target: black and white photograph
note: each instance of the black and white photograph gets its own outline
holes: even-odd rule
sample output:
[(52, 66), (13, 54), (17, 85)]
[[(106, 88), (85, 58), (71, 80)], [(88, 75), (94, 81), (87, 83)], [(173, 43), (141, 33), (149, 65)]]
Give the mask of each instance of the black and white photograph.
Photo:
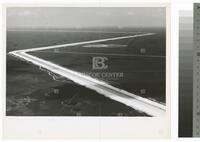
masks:
[(11, 116), (108, 116), (159, 117), (165, 116), (166, 110), (166, 7), (57, 7), (8, 7), (6, 10), (6, 115)]

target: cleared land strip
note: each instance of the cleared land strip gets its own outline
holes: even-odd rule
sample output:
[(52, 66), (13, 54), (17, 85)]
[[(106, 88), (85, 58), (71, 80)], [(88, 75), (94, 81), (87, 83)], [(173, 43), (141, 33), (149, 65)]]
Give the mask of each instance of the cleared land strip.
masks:
[(124, 54), (120, 53), (122, 54), (112, 53), (102, 53), (98, 52), (100, 53), (96, 52), (95, 53), (93, 52), (75, 52), (77, 51), (73, 52), (69, 52), (63, 51), (65, 52), (59, 51), (60, 52), (55, 51), (57, 52), (51, 51), (38, 51), (36, 52), (47, 53), (53, 53), (58, 54), (62, 53), (63, 55), (63, 53), (70, 54), (75, 54), (79, 55), (77, 54), (82, 55), (105, 55), (114, 56), (118, 56), (133, 57), (145, 57), (160, 58), (165, 58), (165, 56), (153, 55), (145, 55), (131, 54)]
[(95, 79), (89, 76), (84, 75), (80, 73), (63, 67), (53, 63), (37, 57), (29, 54), (26, 52), (44, 50), (46, 49), (59, 48), (63, 47), (72, 46), (90, 43), (101, 42), (105, 41), (122, 39), (129, 38), (130, 38), (153, 35), (153, 33), (146, 33), (148, 34), (143, 34), (131, 36), (126, 36), (113, 38), (105, 39), (90, 41), (74, 43), (52, 46), (44, 47), (29, 49), (13, 51), (8, 54), (10, 54), (24, 60), (32, 63), (36, 65), (44, 68), (54, 73), (58, 74), (71, 80), (78, 84), (79, 84), (88, 88), (94, 90), (103, 95), (131, 107), (137, 110), (149, 114), (147, 115), (156, 116), (163, 116), (165, 113), (165, 106), (161, 104), (142, 97), (136, 95), (128, 92), (124, 90), (114, 87), (110, 85), (105, 82)]
[(27, 52), (36, 51), (50, 49), (65, 47), (80, 45), (92, 43), (96, 43), (101, 42), (110, 41), (124, 39), (133, 38), (147, 36), (155, 35), (155, 33), (144, 33), (146, 34), (141, 34), (130, 36), (123, 36), (112, 38), (101, 39), (97, 40), (87, 41), (72, 43), (64, 44), (60, 45), (56, 45), (43, 47), (34, 48), (21, 50), (16, 50), (19, 51)]

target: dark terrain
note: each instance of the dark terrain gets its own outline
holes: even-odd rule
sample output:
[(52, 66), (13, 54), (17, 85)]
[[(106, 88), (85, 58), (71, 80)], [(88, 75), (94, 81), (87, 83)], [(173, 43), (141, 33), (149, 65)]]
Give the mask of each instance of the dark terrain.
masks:
[[(158, 34), (151, 36), (132, 39), (103, 42), (100, 44), (111, 45), (107, 48), (101, 47), (96, 48), (90, 45), (85, 46), (83, 45), (71, 47), (61, 48), (57, 51), (49, 50), (38, 51), (30, 53), (41, 58), (48, 60), (70, 69), (81, 72), (123, 72), (123, 78), (97, 78), (107, 82), (112, 85), (136, 94), (165, 104), (165, 32), (160, 29), (150, 29), (136, 30), (140, 32), (131, 32), (130, 29), (125, 29), (129, 32), (117, 33), (108, 33), (114, 30), (111, 29), (107, 30), (101, 30), (102, 32), (83, 32), (79, 31), (73, 32), (62, 30), (43, 31), (39, 30), (23, 30), (7, 31), (7, 52), (15, 50), (70, 43), (91, 40), (115, 37), (138, 34), (144, 32), (154, 32)], [(20, 60), (8, 55), (7, 58), (7, 83), (6, 114), (10, 116), (22, 115), (25, 116), (147, 116), (146, 114), (137, 111), (125, 105), (107, 98), (93, 91), (74, 83), (66, 78), (59, 77), (55, 80), (44, 71), (33, 65)], [(111, 55), (102, 55), (109, 59), (107, 63), (109, 67), (107, 70), (99, 71), (95, 71), (91, 69), (91, 58), (97, 56), (102, 56), (98, 54), (101, 53), (111, 54)], [(122, 56), (112, 55), (112, 54), (126, 54)], [(145, 53), (141, 53), (141, 48), (145, 49)], [(145, 90), (146, 91), (142, 93), (141, 90)], [(82, 53), (77, 55), (76, 52)], [(68, 52), (75, 52), (73, 53), (66, 53)], [(84, 54), (88, 52), (91, 54)], [(134, 28), (132, 31), (136, 31)]]

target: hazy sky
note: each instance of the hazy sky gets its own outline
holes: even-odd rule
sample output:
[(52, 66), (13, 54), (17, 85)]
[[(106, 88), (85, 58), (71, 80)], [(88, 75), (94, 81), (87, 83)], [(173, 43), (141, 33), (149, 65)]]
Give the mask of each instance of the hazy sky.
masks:
[(46, 28), (50, 27), (55, 28), (74, 28), (97, 27), (136, 27), (165, 27), (165, 8), (158, 8), (154, 7), (148, 8), (143, 7), (138, 8), (134, 7), (124, 8), (104, 8), (100, 7), (92, 8), (78, 8), (73, 7), (61, 8), (34, 7), (36, 8), (30, 7), (25, 7), (27, 8), (22, 7), (14, 8), (7, 8), (7, 28), (41, 28), (46, 27)]

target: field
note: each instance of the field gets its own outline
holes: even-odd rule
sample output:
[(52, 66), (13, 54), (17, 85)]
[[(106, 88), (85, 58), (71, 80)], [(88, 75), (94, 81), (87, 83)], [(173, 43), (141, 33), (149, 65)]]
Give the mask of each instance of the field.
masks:
[[(119, 30), (107, 29), (101, 29), (101, 31), (94, 29), (87, 30), (87, 32), (83, 31), (61, 30), (44, 31), (38, 30), (29, 30), (7, 31), (7, 52), (15, 50), (32, 48), (62, 44), (93, 40), (131, 35), (135, 35), (140, 33), (151, 32), (157, 34), (150, 36), (103, 42), (92, 44), (87, 44), (76, 46), (30, 52), (29, 54), (33, 55), (52, 62), (72, 70), (87, 74), (90, 73), (94, 74), (97, 73), (123, 73), (123, 77), (114, 77), (90, 76), (105, 81), (112, 85), (143, 97), (165, 104), (165, 31), (162, 29), (127, 29), (123, 32)], [(7, 115), (30, 115), (39, 116), (43, 115), (56, 116), (74, 116), (78, 115), (89, 116), (146, 116), (146, 114), (137, 111), (125, 105), (107, 98), (93, 91), (74, 83), (68, 79), (52, 74), (50, 76), (44, 71), (35, 66), (19, 60), (11, 56), (7, 56), (7, 97), (6, 104)], [(108, 58), (107, 64), (108, 68), (104, 70), (96, 70), (92, 69), (92, 58), (95, 57), (103, 57), (101, 56)]]

